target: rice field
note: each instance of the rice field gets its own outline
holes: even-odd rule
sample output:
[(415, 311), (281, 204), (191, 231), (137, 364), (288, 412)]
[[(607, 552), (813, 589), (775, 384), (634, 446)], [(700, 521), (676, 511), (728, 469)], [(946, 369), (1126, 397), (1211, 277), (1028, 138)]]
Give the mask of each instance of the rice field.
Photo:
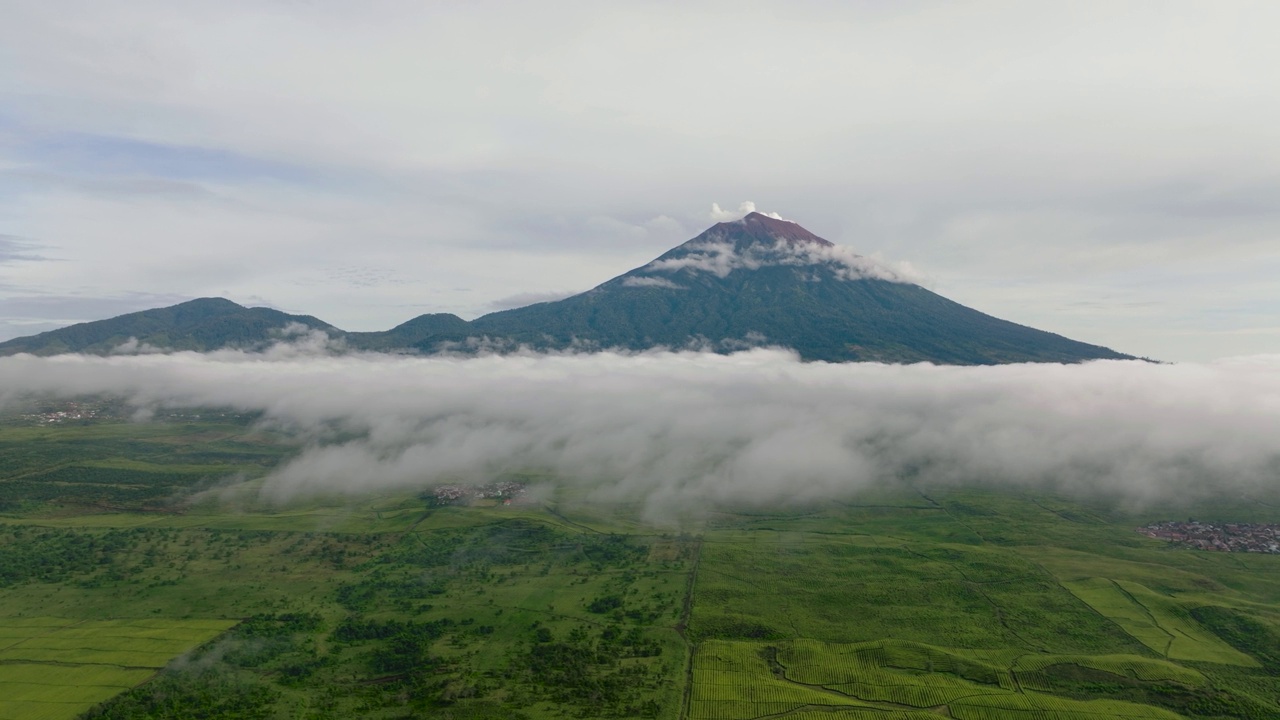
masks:
[(170, 661), (230, 628), (235, 620), (192, 620), (130, 619), (85, 621), (48, 617), (11, 617), (0, 620), (0, 720), (58, 720), (73, 718), (94, 705), (147, 680)]

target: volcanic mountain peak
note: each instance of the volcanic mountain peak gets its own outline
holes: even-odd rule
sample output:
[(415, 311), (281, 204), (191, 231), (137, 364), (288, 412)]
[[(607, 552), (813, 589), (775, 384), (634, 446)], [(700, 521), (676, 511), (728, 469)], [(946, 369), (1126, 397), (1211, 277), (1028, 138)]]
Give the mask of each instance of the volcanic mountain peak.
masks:
[(816, 235), (794, 222), (768, 216), (758, 212), (752, 212), (737, 220), (718, 223), (710, 228), (687, 244), (693, 244), (709, 242), (731, 242), (738, 246), (761, 243), (770, 244), (780, 243), (793, 246), (807, 244), (831, 246), (834, 244)]
[(620, 281), (622, 286), (679, 289), (674, 282), (653, 280), (653, 274), (690, 273), (705, 272), (723, 278), (736, 271), (778, 266), (789, 267), (811, 280), (817, 278), (806, 274), (805, 268), (821, 268), (834, 279), (849, 280), (872, 278), (895, 282), (911, 282), (903, 273), (817, 236), (796, 223), (753, 212), (738, 220), (718, 223), (691, 240), (669, 251), (653, 261), (605, 285)]

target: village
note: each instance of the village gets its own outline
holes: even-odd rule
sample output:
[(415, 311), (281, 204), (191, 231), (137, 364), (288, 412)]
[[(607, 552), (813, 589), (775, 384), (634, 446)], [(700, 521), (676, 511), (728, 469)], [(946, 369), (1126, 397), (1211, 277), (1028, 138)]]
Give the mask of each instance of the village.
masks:
[(1142, 534), (1183, 546), (1204, 550), (1226, 552), (1250, 552), (1280, 554), (1280, 525), (1268, 524), (1234, 523), (1213, 524), (1190, 520), (1185, 522), (1173, 521), (1151, 524), (1137, 530)]
[(68, 402), (63, 409), (53, 410), (46, 410), (22, 415), (23, 420), (42, 425), (56, 424), (74, 421), (97, 419), (102, 409), (98, 404), (82, 404), (74, 402)]
[(526, 486), (523, 482), (507, 481), (499, 481), (479, 486), (455, 485), (445, 485), (439, 486), (430, 491), (429, 498), (435, 505), (448, 505), (467, 504), (477, 500), (492, 499), (504, 505), (510, 505), (518, 501), (526, 492)]

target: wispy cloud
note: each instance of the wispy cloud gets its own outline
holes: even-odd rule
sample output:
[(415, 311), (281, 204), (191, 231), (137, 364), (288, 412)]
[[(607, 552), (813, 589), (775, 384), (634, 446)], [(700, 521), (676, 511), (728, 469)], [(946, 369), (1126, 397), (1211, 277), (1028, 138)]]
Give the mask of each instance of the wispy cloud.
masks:
[(578, 291), (553, 291), (549, 292), (529, 292), (519, 293), (501, 298), (490, 302), (486, 305), (490, 310), (497, 311), (517, 308), (539, 303), (551, 302), (563, 299), (578, 294)]
[(685, 289), (684, 287), (666, 278), (647, 276), (628, 276), (623, 279), (621, 283), (624, 287), (644, 287), (670, 289)]
[(46, 247), (42, 244), (26, 238), (10, 235), (0, 234), (0, 263), (47, 261), (53, 259), (38, 253)]
[(306, 182), (314, 179), (315, 173), (303, 167), (244, 155), (223, 149), (143, 141), (126, 137), (73, 132), (26, 131), (19, 134), (10, 132), (22, 141), (11, 142), (10, 153), (16, 160), (40, 167), (50, 172), (86, 176), (119, 176), (139, 178), (154, 177), (177, 182), (199, 180), (220, 182), (251, 181), (270, 179), (292, 182)]

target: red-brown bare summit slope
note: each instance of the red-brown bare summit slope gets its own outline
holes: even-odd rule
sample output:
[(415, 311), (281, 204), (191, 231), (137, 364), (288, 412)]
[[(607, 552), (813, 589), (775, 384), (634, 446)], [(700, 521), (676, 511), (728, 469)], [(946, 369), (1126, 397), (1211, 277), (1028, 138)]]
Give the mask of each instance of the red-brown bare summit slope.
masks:
[(768, 243), (780, 241), (792, 245), (804, 243), (813, 243), (824, 246), (834, 246), (831, 242), (814, 234), (796, 223), (771, 217), (757, 212), (753, 212), (738, 220), (717, 223), (693, 241), (706, 237), (720, 237), (747, 238)]
[[(750, 213), (744, 218), (716, 223), (688, 242), (683, 246), (696, 246), (711, 242), (731, 242), (738, 247), (760, 243), (764, 245), (773, 245), (778, 242), (793, 246), (811, 243), (828, 247), (836, 244), (817, 236), (789, 220), (782, 220), (757, 213)], [(679, 246), (671, 252), (680, 250)]]

